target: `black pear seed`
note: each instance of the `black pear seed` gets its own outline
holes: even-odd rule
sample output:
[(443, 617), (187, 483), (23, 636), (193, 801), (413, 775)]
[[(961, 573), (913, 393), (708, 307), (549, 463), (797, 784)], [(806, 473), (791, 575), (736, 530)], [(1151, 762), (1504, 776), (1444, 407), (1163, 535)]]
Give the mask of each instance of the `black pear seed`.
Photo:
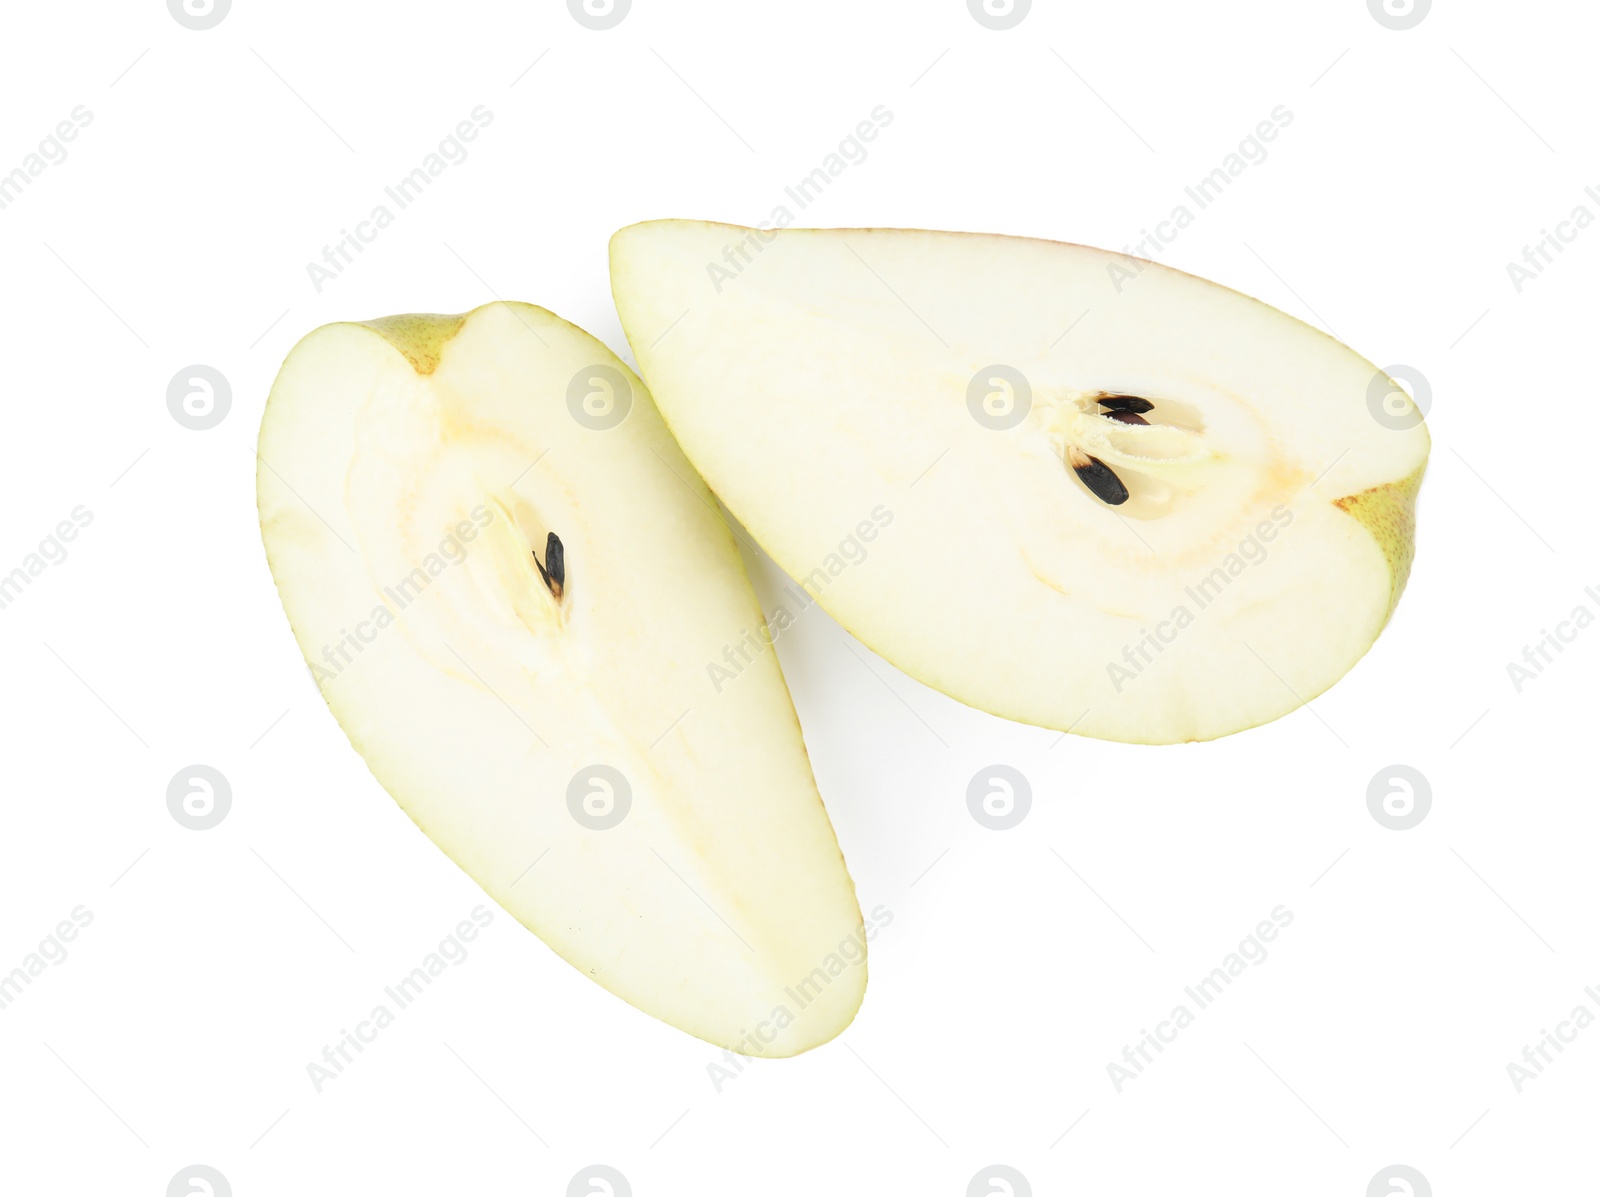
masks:
[(563, 598), (565, 575), (563, 545), (558, 536), (552, 532), (547, 535), (546, 550), (546, 559), (548, 565), (540, 563), (536, 550), (531, 554), (541, 577), (554, 598), (559, 601)]
[(547, 535), (546, 555), (547, 568), (554, 584), (553, 591), (557, 597), (560, 597), (565, 582), (564, 550), (562, 542), (556, 534), (552, 532)]
[(1153, 410), (1154, 404), (1148, 400), (1134, 396), (1126, 395), (1107, 395), (1099, 398), (1097, 402), (1107, 412), (1120, 412), (1143, 413)]
[(1108, 505), (1116, 506), (1125, 503), (1129, 497), (1129, 491), (1115, 473), (1098, 458), (1075, 453), (1072, 467), (1079, 478), (1092, 493)]

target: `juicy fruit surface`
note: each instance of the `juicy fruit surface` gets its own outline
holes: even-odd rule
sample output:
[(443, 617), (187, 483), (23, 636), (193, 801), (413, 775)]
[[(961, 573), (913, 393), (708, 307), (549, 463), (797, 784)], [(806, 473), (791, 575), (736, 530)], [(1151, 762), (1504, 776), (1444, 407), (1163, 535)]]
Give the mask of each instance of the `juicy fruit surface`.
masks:
[[(1430, 443), (1414, 404), (1371, 363), (1315, 329), (1241, 294), (1183, 273), (1086, 247), (1012, 237), (903, 230), (755, 230), (693, 221), (655, 221), (623, 229), (612, 239), (612, 287), (626, 332), (673, 432), (708, 483), (775, 559), (851, 632), (911, 675), (967, 703), (1010, 718), (1104, 738), (1153, 744), (1208, 739), (1272, 720), (1300, 706), (1340, 678), (1371, 645), (1389, 617), (1411, 559), (1412, 504)], [(841, 571), (838, 548), (875, 509), (892, 512), (892, 524)]]
[[(728, 529), (637, 378), (598, 341), (540, 308), (496, 302), (462, 317), (405, 317), (320, 328), (295, 347), (276, 380), (259, 435), (258, 498), (266, 552), (293, 630), (333, 713), (378, 780), (425, 832), (496, 900), (587, 976), (646, 1012), (715, 1044), (752, 1054), (789, 1055), (828, 1040), (850, 1023), (865, 988), (865, 963), (832, 967), (864, 956), (862, 921), (773, 653), (758, 654), (718, 693), (706, 669), (763, 619)], [(561, 540), (565, 584), (553, 589), (540, 574), (552, 532)]]

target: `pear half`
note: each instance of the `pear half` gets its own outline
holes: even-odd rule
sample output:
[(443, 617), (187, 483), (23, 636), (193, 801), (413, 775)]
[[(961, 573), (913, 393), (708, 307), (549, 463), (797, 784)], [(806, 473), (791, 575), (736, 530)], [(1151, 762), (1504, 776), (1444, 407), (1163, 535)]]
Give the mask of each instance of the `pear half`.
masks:
[[(788, 1056), (829, 1040), (851, 1022), (866, 984), (864, 928), (852, 885), (816, 787), (776, 654), (749, 648), (764, 619), (725, 523), (637, 378), (597, 340), (539, 307), (496, 302), (462, 316), (409, 316), (324, 326), (301, 340), (281, 367), (259, 433), (258, 502), (267, 557), (293, 631), (332, 712), (374, 775), (412, 819), (491, 896), (582, 973), (641, 1010), (707, 1041), (748, 1054)], [(714, 685), (709, 664), (742, 661), (737, 677)]]
[(1374, 642), (1393, 610), (1412, 562), (1413, 508), (1430, 441), (1414, 401), (1373, 364), (1319, 331), (1243, 294), (1169, 268), (1086, 247), (1016, 237), (906, 230), (765, 230), (667, 219), (623, 228), (611, 241), (612, 288), (625, 330), (662, 411), (691, 462), (776, 561), (852, 633), (909, 674), (965, 703), (1013, 719), (1112, 740), (1155, 744), (1210, 739), (1270, 721), (1305, 704), (1342, 676)]

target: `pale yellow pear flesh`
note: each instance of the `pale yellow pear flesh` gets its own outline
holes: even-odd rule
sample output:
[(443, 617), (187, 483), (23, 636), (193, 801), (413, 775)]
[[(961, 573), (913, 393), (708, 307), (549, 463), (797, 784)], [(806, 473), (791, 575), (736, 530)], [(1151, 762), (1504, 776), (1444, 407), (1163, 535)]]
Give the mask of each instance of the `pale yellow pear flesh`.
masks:
[[(613, 295), (640, 368), (677, 440), (710, 486), (779, 564), (852, 633), (910, 675), (968, 704), (1017, 720), (1123, 742), (1168, 743), (1210, 739), (1279, 718), (1324, 692), (1368, 650), (1391, 615), (1411, 566), (1415, 499), (1430, 444), (1419, 411), (1373, 364), (1318, 330), (1235, 291), (1177, 271), (1087, 247), (1015, 237), (908, 230), (755, 229), (668, 219), (623, 228), (611, 244)], [(1132, 496), (1119, 506), (1095, 496), (1075, 467), (1088, 455), (1116, 471)], [(1155, 403), (1145, 427), (1109, 420), (1096, 400), (1101, 395), (1142, 395)], [(873, 542), (840, 554), (861, 522), (880, 509), (893, 521)]]
[[(462, 316), (409, 316), (319, 328), (294, 348), (275, 382), (260, 429), (258, 499), (266, 553), (294, 634), (334, 715), (377, 779), (421, 829), (492, 897), (583, 974), (646, 1013), (717, 1045), (750, 1054), (789, 1056), (829, 1040), (850, 1023), (865, 991), (865, 935), (852, 884), (815, 784), (789, 696), (772, 652), (756, 654), (720, 690), (709, 667), (759, 627), (763, 618), (725, 521), (664, 426), (645, 386), (596, 339), (538, 307), (496, 302)], [(565, 583), (559, 600), (538, 573), (552, 531), (564, 545)]]

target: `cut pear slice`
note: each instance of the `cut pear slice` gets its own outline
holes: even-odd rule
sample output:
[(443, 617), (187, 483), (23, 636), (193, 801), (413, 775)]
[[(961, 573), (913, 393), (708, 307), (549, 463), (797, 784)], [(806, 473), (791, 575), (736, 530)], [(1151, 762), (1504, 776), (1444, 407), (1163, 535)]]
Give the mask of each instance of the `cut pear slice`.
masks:
[[(1264, 723), (1302, 706), (1338, 679), (1367, 651), (1392, 613), (1411, 564), (1414, 502), (1430, 443), (1414, 401), (1375, 366), (1325, 334), (1242, 294), (1172, 269), (1081, 246), (1005, 236), (902, 230), (763, 230), (672, 219), (625, 227), (611, 241), (612, 288), (626, 333), (673, 433), (709, 484), (774, 558), (853, 634), (911, 675), (966, 703), (1009, 718), (1108, 739), (1149, 744), (1205, 740)], [(893, 519), (869, 544), (856, 534), (875, 510)]]
[(776, 654), (747, 649), (736, 678), (717, 688), (710, 678), (730, 645), (748, 646), (763, 617), (728, 529), (637, 378), (596, 339), (538, 307), (496, 302), (462, 316), (410, 316), (321, 327), (294, 347), (272, 388), (259, 435), (258, 500), (266, 553), (293, 631), (332, 712), (377, 779), (414, 821), (489, 894), (582, 973), (643, 1011), (712, 1043), (751, 1055), (788, 1056), (832, 1039), (853, 1019), (866, 983), (864, 929), (853, 888), (817, 790)]

